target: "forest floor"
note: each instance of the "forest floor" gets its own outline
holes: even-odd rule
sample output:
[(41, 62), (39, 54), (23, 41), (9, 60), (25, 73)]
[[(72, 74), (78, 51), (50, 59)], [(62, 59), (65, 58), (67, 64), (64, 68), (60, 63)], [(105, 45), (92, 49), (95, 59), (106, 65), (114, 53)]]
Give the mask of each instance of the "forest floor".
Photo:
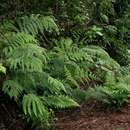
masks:
[[(50, 130), (130, 130), (130, 108), (129, 106), (125, 106), (119, 109), (115, 108), (109, 108), (95, 101), (88, 101), (90, 102), (83, 103), (80, 108), (65, 110), (58, 112), (56, 112), (56, 121), (55, 126)], [(26, 123), (26, 121), (22, 120), (21, 115), (20, 117), (18, 109), (19, 110), (16, 106), (16, 103), (12, 102), (12, 103), (8, 101), (10, 100), (2, 101), (1, 95), (0, 97), (0, 130), (35, 130), (34, 128), (32, 129), (31, 126)]]
[(125, 106), (119, 109), (115, 108), (111, 108), (105, 107), (101, 104), (96, 102), (97, 101), (91, 101), (83, 104), (82, 105), (80, 109), (64, 111), (57, 113), (57, 121), (56, 126), (57, 130), (130, 130), (130, 108), (129, 106)]

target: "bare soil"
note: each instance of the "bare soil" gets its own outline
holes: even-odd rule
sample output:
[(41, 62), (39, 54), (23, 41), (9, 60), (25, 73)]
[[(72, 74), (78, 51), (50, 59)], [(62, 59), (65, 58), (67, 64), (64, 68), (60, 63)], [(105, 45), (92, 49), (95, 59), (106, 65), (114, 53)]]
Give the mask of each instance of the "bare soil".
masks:
[(0, 93), (0, 130), (29, 130), (27, 129), (26, 128), (27, 124), (26, 123), (22, 118), (20, 115), (19, 109), (17, 105), (14, 101), (10, 100), (9, 97), (5, 96), (1, 91)]
[(129, 106), (125, 106), (121, 108), (110, 108), (106, 107), (102, 104), (98, 103), (95, 101), (92, 101), (82, 104), (81, 108), (74, 110), (63, 111), (59, 113), (57, 113), (57, 119), (56, 126), (57, 130), (130, 130), (130, 108)]

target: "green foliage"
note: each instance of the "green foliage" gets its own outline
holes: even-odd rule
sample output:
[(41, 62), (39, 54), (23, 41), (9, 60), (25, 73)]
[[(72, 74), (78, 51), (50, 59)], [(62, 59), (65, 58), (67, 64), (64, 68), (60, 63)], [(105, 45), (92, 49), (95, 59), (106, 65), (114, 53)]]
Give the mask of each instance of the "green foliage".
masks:
[(53, 19), (54, 18), (48, 17), (50, 16), (46, 16), (34, 15), (33, 14), (30, 16), (24, 16), (17, 21), (19, 31), (22, 32), (28, 33), (34, 35), (34, 36), (40, 32), (43, 33), (44, 31), (53, 32), (53, 31), (58, 32), (58, 28), (56, 24)]
[(11, 69), (18, 69), (34, 71), (42, 71), (43, 63), (46, 63), (46, 58), (47, 60), (45, 49), (42, 48), (37, 45), (37, 43), (36, 39), (32, 36), (28, 34), (22, 33), (18, 33), (14, 34), (7, 38), (9, 39), (8, 42), (4, 43), (6, 44), (4, 49), (3, 50), (4, 54), (7, 59), (7, 63)]
[[(46, 50), (46, 49), (40, 46), (38, 39), (35, 35), (38, 33), (38, 29), (42, 32), (46, 31), (50, 31), (50, 28), (52, 28), (52, 25), (48, 23), (47, 25), (51, 27), (44, 28), (46, 27), (40, 28), (37, 23), (32, 28), (29, 26), (33, 25), (34, 20), (31, 19), (35, 17), (26, 17), (23, 19), (27, 19), (26, 23), (21, 20), (23, 24), (19, 24), (20, 31), (16, 32), (11, 31), (9, 32), (5, 32), (5, 38), (1, 41), (3, 45), (2, 52), (2, 58), (4, 55), (4, 60), (11, 73), (8, 74), (8, 79), (4, 82), (2, 90), (12, 98), (19, 102), (21, 101), (21, 96), (23, 99), (22, 103), (24, 114), (31, 118), (33, 120), (48, 121), (51, 115), (51, 111), (47, 108), (62, 108), (75, 107), (80, 106), (74, 100), (69, 97), (69, 94), (73, 98), (70, 93), (69, 90), (73, 88), (78, 88), (81, 84), (85, 85), (85, 83), (94, 78), (92, 73), (91, 75), (91, 68), (96, 68), (94, 69), (104, 71), (117, 69), (120, 67), (115, 61), (111, 59), (107, 52), (105, 52), (102, 48), (94, 46), (80, 47), (78, 45), (74, 44), (72, 38), (62, 38), (58, 41), (56, 41), (56, 45), (50, 50)], [(27, 21), (32, 21), (32, 23), (28, 22)], [(36, 32), (31, 30), (36, 30)], [(28, 24), (25, 26), (24, 24)]]
[(101, 33), (102, 29), (103, 28), (100, 28), (94, 25), (87, 33), (87, 34), (90, 40), (91, 38), (91, 40), (97, 37), (98, 36), (103, 36), (102, 31)]
[(111, 106), (115, 105), (115, 106), (119, 107), (126, 103), (130, 103), (129, 99), (130, 97), (130, 86), (129, 82), (127, 82), (125, 81), (129, 79), (129, 77), (123, 78), (122, 76), (121, 79), (116, 79), (114, 74), (112, 72), (108, 72), (106, 76), (105, 82), (103, 86), (97, 86), (94, 88), (90, 88), (90, 91), (89, 89), (88, 93), (92, 93), (88, 96), (95, 98), (95, 99)]
[[(129, 0), (86, 0), (70, 0), (72, 1), (64, 0), (43, 0), (42, 2), (39, 0), (22, 0), (8, 0), (6, 3), (5, 0), (1, 0), (0, 3), (0, 52), (0, 71), (2, 79), (2, 91), (17, 102), (20, 108), (22, 106), (25, 117), (35, 121), (48, 123), (51, 118), (54, 109), (61, 109), (73, 107), (79, 107), (78, 103), (90, 98), (94, 98), (107, 104), (112, 105), (120, 106), (126, 103), (129, 103), (130, 91), (129, 75), (130, 73), (129, 64), (130, 60), (129, 55), (129, 40), (130, 34), (129, 27), (130, 23), (129, 12), (129, 8), (130, 4)], [(123, 67), (122, 65), (127, 65)]]
[(6, 69), (1, 63), (0, 66), (0, 72), (4, 73), (5, 75), (6, 73)]
[(15, 81), (11, 80), (7, 80), (6, 82), (5, 80), (2, 90), (10, 96), (10, 98), (15, 98), (13, 99), (17, 100), (23, 92), (23, 90), (22, 86), (18, 85), (20, 84)]
[(33, 94), (27, 94), (29, 95), (25, 95), (24, 94), (22, 103), (23, 105), (23, 110), (25, 114), (25, 115), (29, 115), (31, 118), (36, 120), (36, 119), (40, 120), (38, 119), (42, 120), (45, 119), (43, 120), (48, 121), (49, 116), (49, 112), (48, 111), (44, 105), (41, 99), (39, 99), (41, 98)]
[[(39, 26), (40, 22), (38, 21), (38, 17), (28, 17), (22, 18), (21, 23), (19, 22), (17, 30), (17, 32), (11, 31), (5, 31), (4, 38), (2, 36), (1, 39), (2, 46), (1, 48), (2, 52), (1, 57), (9, 71), (11, 72), (7, 73), (7, 78), (4, 82), (3, 85), (2, 90), (12, 98), (16, 100), (19, 104), (20, 106), (22, 105), (24, 114), (31, 118), (33, 120), (44, 121), (48, 122), (49, 120), (51, 111), (47, 107), (65, 108), (73, 106), (77, 107), (79, 105), (74, 100), (68, 97), (67, 96), (65, 84), (59, 79), (59, 75), (55, 77), (52, 72), (53, 72), (50, 68), (54, 66), (49, 66), (49, 63), (54, 60), (55, 60), (54, 57), (51, 57), (51, 53), (54, 53), (54, 51), (50, 51), (48, 52), (45, 48), (41, 47), (40, 46), (38, 39), (37, 40), (36, 35), (39, 31), (43, 32), (48, 31), (48, 32), (54, 29), (53, 27), (57, 27), (57, 26), (51, 18), (46, 16), (45, 19), (42, 16), (43, 26)], [(1, 71), (5, 73), (5, 68), (1, 65)], [(54, 99), (57, 103), (58, 104), (53, 103)], [(22, 103), (21, 105), (20, 101), (21, 103), (21, 98), (23, 98)], [(39, 22), (37, 25), (36, 21)], [(12, 27), (16, 26), (14, 24)], [(33, 29), (37, 31), (33, 31), (33, 30)], [(54, 30), (55, 32), (58, 30)]]
[(47, 105), (55, 108), (67, 108), (72, 107), (75, 106), (73, 107), (77, 106), (78, 108), (79, 104), (75, 102), (75, 101), (70, 98), (66, 96), (67, 97), (60, 95), (62, 96), (49, 96), (45, 98), (41, 98), (44, 100), (42, 101), (45, 101)]

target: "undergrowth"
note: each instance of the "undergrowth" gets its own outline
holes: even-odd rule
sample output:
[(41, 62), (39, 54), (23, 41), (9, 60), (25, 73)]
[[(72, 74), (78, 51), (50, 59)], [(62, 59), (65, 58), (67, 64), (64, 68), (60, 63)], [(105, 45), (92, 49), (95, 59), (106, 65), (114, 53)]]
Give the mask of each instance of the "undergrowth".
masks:
[[(23, 117), (29, 121), (38, 124), (49, 126), (54, 118), (55, 110), (72, 108), (73, 107), (79, 107), (81, 102), (91, 99), (95, 99), (104, 103), (110, 106), (114, 106), (119, 107), (125, 104), (129, 104), (130, 92), (130, 69), (129, 65), (130, 61), (129, 54), (129, 38), (130, 34), (129, 27), (130, 22), (129, 17), (129, 8), (130, 2), (126, 0), (123, 2), (119, 0), (99, 0), (101, 1), (92, 0), (86, 1), (80, 0), (64, 1), (66, 0), (58, 1), (46, 1), (39, 4), (39, 1), (33, 1), (30, 5), (30, 1), (18, 1), (6, 3), (2, 0), (0, 3), (0, 13), (4, 13), (4, 17), (0, 18), (0, 70), (1, 86), (0, 91), (4, 92), (8, 96), (17, 103), (20, 109)], [(14, 9), (12, 15), (7, 15), (9, 9)], [(17, 7), (16, 5), (22, 5)]]

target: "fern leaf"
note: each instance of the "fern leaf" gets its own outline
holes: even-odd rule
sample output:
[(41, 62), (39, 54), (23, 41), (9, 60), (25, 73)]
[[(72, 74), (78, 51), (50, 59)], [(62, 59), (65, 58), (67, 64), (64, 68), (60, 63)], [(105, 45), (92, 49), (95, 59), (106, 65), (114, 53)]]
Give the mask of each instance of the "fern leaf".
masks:
[(25, 16), (18, 20), (17, 23), (19, 28), (21, 32), (24, 32), (30, 34), (34, 36), (39, 32), (43, 33), (45, 31), (51, 32), (56, 31), (54, 32), (59, 32), (58, 26), (56, 24), (53, 19), (54, 18), (52, 18), (49, 16), (41, 16), (37, 14), (37, 15), (32, 14), (31, 16)]
[(61, 81), (58, 80), (53, 78), (54, 77), (49, 76), (48, 78), (48, 82), (50, 86), (49, 90), (53, 93), (57, 93), (56, 94), (62, 91), (66, 92), (65, 86), (63, 85)]
[(66, 96), (48, 96), (50, 97), (46, 97), (42, 99), (45, 100), (48, 106), (56, 108), (64, 108), (75, 107), (79, 107), (79, 104), (70, 98)]
[(4, 92), (5, 93), (9, 95), (10, 97), (15, 99), (16, 101), (18, 99), (21, 94), (22, 94), (23, 90), (22, 86), (18, 83), (17, 82), (17, 81), (12, 80), (9, 80), (5, 81), (2, 89)]
[(34, 37), (28, 34), (21, 33), (17, 33), (13, 38), (12, 36), (12, 40), (8, 43), (9, 45), (4, 48), (4, 52), (7, 59), (7, 63), (9, 64), (11, 69), (19, 69), (31, 71), (35, 71), (42, 72), (43, 66), (47, 61), (47, 56), (46, 51), (45, 49), (38, 46), (37, 42)]
[(44, 105), (41, 99), (37, 96), (33, 94), (27, 94), (29, 95), (24, 95), (22, 103), (23, 105), (23, 110), (25, 114), (25, 115), (29, 115), (32, 119), (38, 119), (47, 121), (49, 116), (49, 112), (48, 111)]
[(72, 75), (71, 73), (65, 65), (64, 70), (67, 83), (68, 82), (73, 85), (77, 87), (79, 87), (79, 85)]

